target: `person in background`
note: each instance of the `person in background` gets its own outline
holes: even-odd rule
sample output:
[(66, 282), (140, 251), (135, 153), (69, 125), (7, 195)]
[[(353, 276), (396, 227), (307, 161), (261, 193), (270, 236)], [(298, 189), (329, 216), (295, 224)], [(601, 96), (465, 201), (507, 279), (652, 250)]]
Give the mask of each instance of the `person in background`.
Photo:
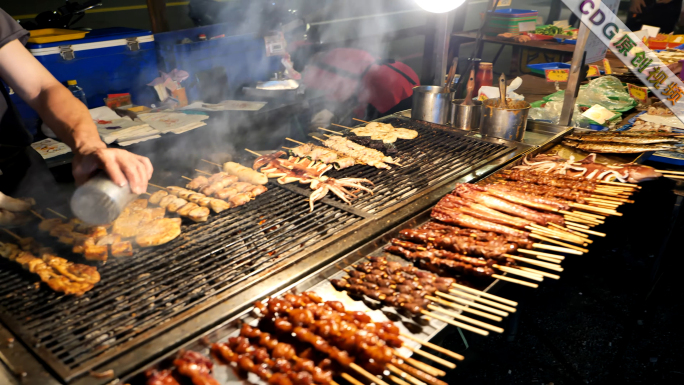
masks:
[(351, 124), (351, 117), (366, 120), (371, 120), (403, 110), (411, 108), (412, 88), (420, 85), (418, 75), (406, 64), (390, 60), (380, 60), (364, 50), (352, 48), (337, 48), (320, 52), (306, 59), (294, 52), (293, 57), (297, 71), (301, 69), (303, 62), (307, 63), (302, 73), (302, 81), (308, 91), (320, 92), (325, 95), (325, 106), (314, 115), (312, 125), (327, 126), (331, 120)]
[[(42, 66), (24, 46), (30, 34), (0, 8), (0, 78), (20, 97), (39, 114), (42, 119), (64, 143), (71, 148), (74, 154), (72, 172), (77, 184), (81, 184), (88, 180), (97, 169), (105, 170), (113, 182), (121, 186), (129, 184), (133, 192), (140, 193), (145, 191), (154, 169), (149, 159), (121, 149), (109, 149), (100, 138), (86, 106), (76, 98)], [(11, 101), (6, 86), (0, 84), (0, 172), (0, 189), (7, 193), (27, 193), (19, 187), (44, 187), (50, 176), (42, 158), (29, 146), (32, 141), (31, 134), (25, 129)]]
[(682, 0), (631, 0), (626, 26), (633, 31), (641, 30), (643, 25), (655, 26), (660, 28), (659, 33), (667, 34), (673, 31), (680, 17), (680, 13), (682, 6)]

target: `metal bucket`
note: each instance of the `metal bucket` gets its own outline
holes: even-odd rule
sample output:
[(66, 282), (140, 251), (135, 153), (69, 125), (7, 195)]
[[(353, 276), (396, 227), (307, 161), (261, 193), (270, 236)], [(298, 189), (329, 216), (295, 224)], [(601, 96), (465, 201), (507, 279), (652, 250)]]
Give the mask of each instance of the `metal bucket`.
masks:
[(450, 125), (455, 128), (465, 130), (477, 130), (480, 126), (482, 105), (482, 101), (473, 101), (475, 105), (461, 105), (465, 99), (457, 99), (452, 101)]
[(411, 118), (444, 125), (448, 124), (450, 116), (451, 102), (455, 92), (441, 92), (446, 88), (438, 86), (418, 86), (413, 89)]
[(480, 134), (515, 141), (522, 141), (527, 123), (527, 119), (530, 107), (529, 103), (525, 101), (508, 101), (508, 108), (504, 109), (498, 108), (499, 98), (484, 100), (482, 108), (482, 117), (480, 127)]

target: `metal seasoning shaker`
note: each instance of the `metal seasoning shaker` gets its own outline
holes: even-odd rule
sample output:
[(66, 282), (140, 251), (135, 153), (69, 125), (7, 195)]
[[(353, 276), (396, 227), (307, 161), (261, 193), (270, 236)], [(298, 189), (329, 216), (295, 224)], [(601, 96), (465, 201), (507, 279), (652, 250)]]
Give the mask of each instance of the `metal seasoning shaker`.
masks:
[(112, 182), (105, 172), (100, 171), (83, 185), (77, 188), (72, 197), (70, 204), (72, 212), (81, 220), (89, 224), (94, 225), (108, 224), (115, 220), (121, 213), (126, 205), (136, 198), (138, 195), (131, 192), (129, 184), (121, 187)]

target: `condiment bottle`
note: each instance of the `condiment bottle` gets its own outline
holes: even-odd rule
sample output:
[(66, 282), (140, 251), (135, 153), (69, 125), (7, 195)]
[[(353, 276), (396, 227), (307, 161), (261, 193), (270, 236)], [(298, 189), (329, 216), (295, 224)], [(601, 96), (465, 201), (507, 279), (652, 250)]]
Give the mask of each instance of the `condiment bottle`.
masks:
[(476, 93), (475, 97), (479, 97), (479, 91), (482, 86), (492, 86), (493, 82), (492, 63), (480, 62), (478, 70), (475, 79), (475, 86), (474, 90)]
[(98, 225), (110, 223), (120, 215), (126, 205), (136, 198), (137, 194), (132, 193), (128, 184), (122, 187), (115, 184), (104, 172), (100, 171), (83, 185), (77, 188), (72, 197), (70, 203), (72, 212), (81, 220), (92, 225)]

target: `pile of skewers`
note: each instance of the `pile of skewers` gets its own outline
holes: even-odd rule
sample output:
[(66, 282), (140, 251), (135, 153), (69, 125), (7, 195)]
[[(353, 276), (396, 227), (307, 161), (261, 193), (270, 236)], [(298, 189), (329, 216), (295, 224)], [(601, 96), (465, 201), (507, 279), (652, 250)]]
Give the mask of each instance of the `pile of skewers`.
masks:
[[(351, 205), (351, 200), (356, 199), (356, 193), (362, 191), (373, 194), (372, 190), (362, 184), (373, 185), (370, 180), (362, 178), (343, 178), (337, 179), (322, 175), (333, 167), (318, 159), (291, 157), (284, 159), (285, 152), (279, 151), (270, 154), (262, 155), (250, 150), (245, 150), (257, 156), (253, 166), (254, 171), (261, 167), (261, 171), (269, 178), (277, 178), (277, 183), (284, 184), (298, 182), (302, 184), (308, 184), (314, 191), (309, 197), (310, 212), (313, 211), (314, 202), (324, 198), (331, 191), (346, 203)], [(356, 189), (351, 192), (348, 188)]]
[(681, 140), (677, 138), (679, 134), (670, 132), (657, 132), (653, 131), (637, 132), (625, 131), (627, 132), (598, 132), (574, 133), (564, 138), (563, 144), (584, 151), (598, 153), (638, 153), (651, 151), (674, 150), (681, 146)]
[[(290, 294), (255, 304), (255, 311), (260, 318), (256, 327), (243, 323), (238, 336), (211, 345), (211, 351), (216, 360), (233, 367), (240, 376), (255, 375), (267, 384), (297, 385), (326, 384), (337, 385), (333, 378), (339, 376), (353, 384), (362, 384), (350, 372), (376, 384), (387, 385), (382, 376), (400, 385), (411, 384), (447, 385), (436, 377), (447, 374), (442, 370), (404, 356), (395, 349), (405, 346), (401, 336), (462, 361), (463, 356), (403, 333), (390, 321), (374, 323), (366, 313), (346, 310), (342, 303), (335, 301), (323, 301), (316, 293), (306, 292), (299, 295)], [(178, 373), (191, 379), (193, 383), (216, 384), (215, 380), (209, 377), (213, 365), (210, 360), (194, 352), (181, 352), (174, 362)], [(173, 370), (148, 371), (148, 385), (167, 384), (176, 384)], [(416, 348), (409, 349), (435, 359), (439, 363), (450, 368), (456, 367), (453, 363)], [(188, 366), (188, 362), (195, 364), (194, 370)]]
[(576, 161), (573, 155), (568, 159), (564, 159), (556, 154), (541, 154), (532, 158), (524, 157), (521, 165), (515, 166), (514, 169), (536, 171), (548, 174), (552, 174), (565, 175), (573, 177), (583, 177), (590, 180), (615, 181), (634, 183), (651, 180), (662, 176), (659, 171), (651, 167), (633, 163), (612, 165), (605, 164), (596, 162), (596, 154), (590, 154), (582, 160)]
[(94, 287), (100, 280), (100, 275), (95, 267), (82, 264), (73, 263), (65, 259), (56, 256), (50, 248), (43, 247), (32, 238), (22, 238), (8, 230), (2, 229), (9, 234), (17, 239), (19, 244), (0, 242), (0, 256), (20, 265), (26, 270), (37, 275), (41, 281), (47, 284), (52, 290), (70, 295), (80, 296)]

